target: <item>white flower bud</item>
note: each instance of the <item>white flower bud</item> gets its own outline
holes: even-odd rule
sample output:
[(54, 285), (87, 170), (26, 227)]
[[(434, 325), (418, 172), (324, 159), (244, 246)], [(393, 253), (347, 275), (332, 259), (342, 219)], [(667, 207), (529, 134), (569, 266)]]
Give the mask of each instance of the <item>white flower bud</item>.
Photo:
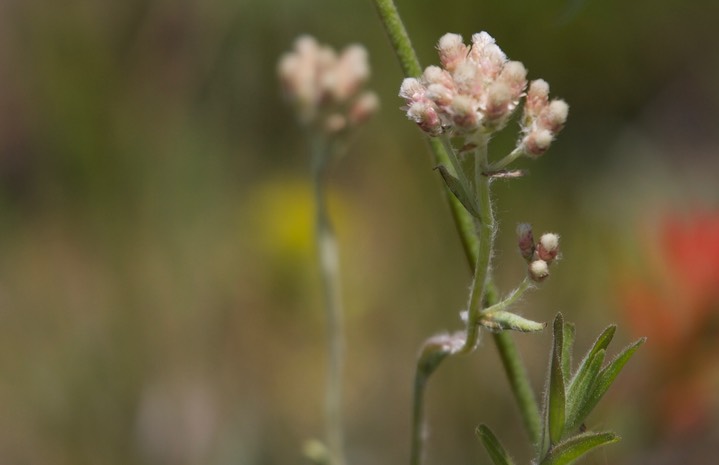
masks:
[(549, 271), (547, 262), (543, 260), (535, 260), (530, 263), (529, 268), (529, 274), (530, 278), (536, 282), (541, 282), (549, 276)]
[(549, 264), (556, 258), (559, 251), (559, 236), (554, 233), (544, 233), (541, 237), (536, 249), (537, 256)]

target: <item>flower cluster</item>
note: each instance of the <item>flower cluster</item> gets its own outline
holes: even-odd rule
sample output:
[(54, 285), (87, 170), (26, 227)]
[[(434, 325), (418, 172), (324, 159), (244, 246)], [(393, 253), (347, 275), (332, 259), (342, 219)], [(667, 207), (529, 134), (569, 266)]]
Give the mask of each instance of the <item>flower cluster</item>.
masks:
[(518, 244), (520, 252), (529, 265), (528, 272), (530, 278), (536, 282), (541, 282), (549, 276), (549, 266), (557, 259), (559, 252), (559, 236), (554, 233), (546, 233), (541, 236), (539, 241), (535, 243), (531, 225), (523, 223), (517, 226)]
[[(441, 37), (437, 46), (442, 67), (428, 66), (421, 77), (404, 79), (399, 95), (405, 99), (407, 116), (432, 137), (445, 133), (468, 135), (479, 131), (487, 133), (496, 131), (504, 127), (522, 98), (527, 87), (526, 70), (521, 62), (508, 60), (505, 54), (487, 32), (480, 32), (472, 36), (472, 46), (465, 45), (460, 35), (449, 33)], [(549, 87), (544, 80), (536, 80), (530, 84), (522, 124), (522, 136), (519, 147), (529, 155), (538, 155), (545, 151), (566, 120), (569, 106), (562, 100), (548, 101)]]
[(370, 91), (361, 92), (361, 88), (369, 77), (370, 72), (366, 49), (360, 45), (349, 45), (339, 55), (329, 46), (321, 45), (312, 37), (305, 35), (295, 39), (294, 51), (286, 53), (280, 58), (278, 65), (278, 74), (287, 97), (294, 105), (301, 121), (305, 124), (317, 124), (327, 132), (334, 133), (356, 126), (364, 122), (378, 109), (379, 103), (377, 95)]

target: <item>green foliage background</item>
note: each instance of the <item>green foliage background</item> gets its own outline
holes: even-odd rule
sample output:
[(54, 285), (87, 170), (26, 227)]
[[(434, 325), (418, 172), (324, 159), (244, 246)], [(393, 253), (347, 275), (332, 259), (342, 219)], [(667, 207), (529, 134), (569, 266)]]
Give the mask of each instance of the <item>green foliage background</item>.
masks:
[[(373, 73), (371, 85), (381, 95), (383, 110), (362, 132), (347, 157), (335, 166), (332, 178), (333, 214), (337, 216), (348, 310), (347, 423), (351, 463), (403, 463), (408, 452), (411, 381), (419, 342), (439, 329), (457, 329), (470, 278), (421, 135), (399, 111), (401, 73), (369, 0), (226, 0), (8, 0), (0, 3), (0, 462), (35, 464), (301, 464), (301, 442), (320, 435), (324, 365), (323, 313), (312, 243), (308, 155), (302, 135), (281, 97), (275, 75), (275, 60), (303, 32), (337, 47), (359, 41), (369, 48)], [(719, 3), (709, 0), (402, 1), (398, 5), (424, 65), (437, 62), (433, 44), (444, 32), (490, 32), (511, 58), (525, 62), (531, 78), (543, 77), (571, 106), (568, 126), (542, 161), (527, 164), (532, 176), (495, 187), (501, 231), (495, 272), (505, 293), (521, 279), (523, 262), (514, 252), (514, 225), (521, 220), (562, 234), (564, 258), (542, 290), (526, 299), (522, 314), (549, 322), (557, 310), (576, 323), (579, 353), (608, 322), (620, 323), (619, 342), (632, 340), (617, 290), (623, 278), (651, 267), (652, 224), (665, 212), (718, 207), (719, 41), (715, 35)], [(447, 363), (433, 379), (428, 396), (430, 428), (428, 463), (488, 463), (473, 433), (479, 423), (489, 424), (520, 460), (530, 454), (492, 345), (484, 342), (478, 354)], [(685, 463), (703, 463), (701, 444), (710, 443), (717, 431), (699, 430), (690, 448), (682, 438), (662, 436), (642, 396), (652, 388), (651, 338), (592, 418), (626, 438), (587, 463), (654, 463), (652, 457), (677, 453)], [(517, 335), (539, 393), (551, 335)], [(515, 135), (510, 129), (492, 145), (498, 155), (511, 148)]]

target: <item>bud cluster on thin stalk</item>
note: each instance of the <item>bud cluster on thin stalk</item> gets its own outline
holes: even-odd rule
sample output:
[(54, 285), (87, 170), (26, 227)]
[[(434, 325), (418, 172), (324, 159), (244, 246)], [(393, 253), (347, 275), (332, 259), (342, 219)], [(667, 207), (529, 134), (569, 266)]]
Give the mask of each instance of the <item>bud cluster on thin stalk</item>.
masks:
[(522, 256), (528, 264), (528, 277), (535, 282), (541, 282), (549, 276), (549, 266), (559, 258), (559, 236), (554, 233), (545, 233), (541, 236), (539, 241), (535, 243), (532, 231), (531, 225), (524, 223), (518, 225), (517, 229), (518, 241), (518, 246)]
[(361, 45), (355, 44), (348, 46), (339, 54), (329, 46), (320, 44), (311, 36), (303, 35), (296, 39), (293, 51), (282, 55), (278, 64), (278, 73), (284, 92), (295, 108), (301, 123), (307, 125), (313, 125), (329, 134), (338, 134), (359, 126), (370, 118), (379, 108), (379, 99), (374, 92), (361, 90), (370, 75), (367, 50)]
[(339, 54), (328, 46), (319, 44), (314, 38), (304, 35), (295, 40), (294, 50), (281, 56), (277, 68), (284, 93), (295, 109), (299, 121), (306, 129), (311, 148), (316, 214), (315, 238), (324, 291), (328, 340), (328, 363), (325, 402), (326, 444), (316, 441), (309, 442), (305, 452), (315, 461), (332, 465), (345, 465), (342, 411), (342, 381), (344, 342), (342, 298), (340, 285), (338, 248), (327, 207), (326, 194), (326, 175), (329, 162), (345, 149), (350, 136), (377, 111), (380, 103), (376, 94), (362, 89), (370, 74), (367, 51), (362, 45), (350, 45)]

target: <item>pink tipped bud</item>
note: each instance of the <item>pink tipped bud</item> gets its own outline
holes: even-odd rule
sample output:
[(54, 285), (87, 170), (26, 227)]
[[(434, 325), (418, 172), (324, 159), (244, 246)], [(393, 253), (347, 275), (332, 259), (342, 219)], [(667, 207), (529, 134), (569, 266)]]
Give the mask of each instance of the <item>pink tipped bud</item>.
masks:
[(454, 93), (449, 89), (441, 84), (430, 84), (427, 89), (426, 97), (431, 100), (436, 104), (441, 107), (447, 106), (453, 101)]
[(447, 33), (440, 38), (437, 47), (439, 53), (440, 61), (446, 70), (451, 72), (456, 68), (458, 64), (466, 59), (468, 52), (468, 47), (463, 42), (462, 36), (458, 34)]
[(467, 60), (459, 64), (454, 71), (453, 77), (457, 91), (461, 93), (474, 96), (475, 98), (479, 98), (482, 92), (483, 87), (483, 83), (480, 75), (478, 75), (479, 70), (475, 63)]
[(453, 98), (450, 108), (450, 111), (452, 115), (452, 120), (456, 126), (458, 128), (466, 131), (476, 129), (479, 123), (479, 118), (475, 108), (476, 105), (474, 101), (471, 97), (464, 95), (458, 95)]
[(550, 146), (553, 140), (553, 135), (549, 130), (543, 129), (539, 129), (531, 132), (524, 138), (521, 144), (524, 152), (532, 158), (536, 158), (542, 155)]
[(486, 97), (486, 102), (484, 110), (485, 120), (485, 125), (492, 125), (499, 122), (509, 115), (511, 109), (510, 105), (513, 99), (513, 93), (511, 88), (503, 82), (497, 81), (488, 87)]
[(379, 99), (376, 93), (369, 91), (365, 91), (356, 100), (349, 110), (348, 118), (351, 125), (356, 126), (365, 122), (375, 113), (376, 113), (379, 107)]
[(523, 91), (527, 84), (526, 77), (527, 71), (524, 65), (518, 61), (509, 61), (504, 66), (498, 78), (498, 80), (504, 83), (512, 89), (513, 99), (518, 99)]
[(501, 70), (507, 58), (503, 51), (496, 44), (494, 38), (484, 31), (472, 36), (473, 47), (470, 52), (470, 56), (479, 67), (483, 76), (489, 80), (495, 79)]
[(408, 118), (412, 120), (425, 132), (432, 136), (438, 135), (442, 133), (442, 128), (440, 119), (433, 104), (429, 101), (417, 101), (411, 105), (407, 111)]
[(341, 102), (351, 97), (368, 78), (370, 73), (367, 50), (362, 46), (355, 44), (345, 48), (338, 60), (333, 73), (334, 77), (331, 88), (332, 94), (336, 100)]
[(423, 98), (426, 92), (426, 88), (418, 79), (414, 78), (405, 78), (402, 83), (400, 89), (399, 96), (405, 99), (410, 103), (419, 101)]
[(537, 257), (549, 264), (556, 258), (559, 251), (559, 235), (552, 233), (544, 233), (536, 247)]
[(450, 89), (454, 89), (455, 85), (450, 73), (436, 66), (428, 66), (423, 73), (423, 78), (425, 85), (438, 84), (442, 85)]
[(525, 116), (530, 119), (534, 119), (538, 117), (541, 112), (548, 104), (549, 84), (542, 79), (538, 79), (531, 82), (527, 94), (525, 106)]
[(561, 130), (567, 119), (569, 108), (568, 104), (562, 100), (552, 100), (547, 107), (542, 110), (539, 120), (539, 125), (555, 134)]
[(529, 265), (529, 274), (530, 278), (536, 282), (541, 282), (549, 276), (549, 271), (547, 262), (543, 260), (534, 260)]
[(531, 225), (526, 223), (522, 223), (517, 226), (518, 244), (519, 249), (522, 256), (525, 260), (529, 261), (533, 257), (535, 250), (535, 246), (533, 234)]
[(337, 133), (341, 131), (346, 128), (347, 124), (347, 119), (342, 115), (337, 113), (333, 113), (325, 118), (324, 128), (327, 133)]

